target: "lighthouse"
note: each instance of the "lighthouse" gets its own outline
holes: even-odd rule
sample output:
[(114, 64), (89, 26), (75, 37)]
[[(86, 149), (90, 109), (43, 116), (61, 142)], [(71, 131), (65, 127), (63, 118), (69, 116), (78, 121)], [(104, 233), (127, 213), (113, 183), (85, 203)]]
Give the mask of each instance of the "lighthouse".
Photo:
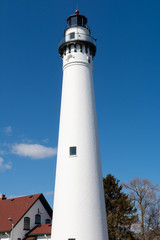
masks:
[(74, 15), (69, 16), (67, 20), (67, 26), (65, 29), (63, 38), (59, 41), (59, 53), (63, 61), (63, 80), (61, 106), (58, 144), (57, 161), (54, 199), (52, 233), (51, 240), (108, 240), (104, 195), (100, 154), (99, 140), (98, 133), (96, 112), (94, 91), (93, 82), (93, 60), (96, 53), (96, 40), (91, 37), (91, 33), (87, 23), (87, 17), (80, 15), (77, 9)]

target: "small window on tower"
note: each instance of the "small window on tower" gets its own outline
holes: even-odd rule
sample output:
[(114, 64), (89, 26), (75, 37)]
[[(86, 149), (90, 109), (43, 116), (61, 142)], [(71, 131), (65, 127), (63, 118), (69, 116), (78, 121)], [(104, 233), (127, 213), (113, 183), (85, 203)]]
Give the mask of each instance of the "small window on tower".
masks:
[(76, 146), (72, 146), (74, 147), (70, 147), (70, 156), (76, 156), (77, 154), (77, 150)]
[(70, 34), (70, 39), (74, 39), (75, 37), (75, 33), (73, 32), (71, 33)]

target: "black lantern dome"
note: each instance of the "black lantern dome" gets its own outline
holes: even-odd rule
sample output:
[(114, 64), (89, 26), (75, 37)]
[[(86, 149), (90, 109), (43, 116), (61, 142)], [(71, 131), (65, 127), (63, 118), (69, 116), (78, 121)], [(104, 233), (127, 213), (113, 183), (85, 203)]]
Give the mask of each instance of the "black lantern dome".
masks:
[(87, 18), (85, 16), (81, 15), (79, 15), (79, 11), (77, 10), (76, 10), (74, 15), (69, 16), (67, 20), (67, 23), (68, 27), (79, 26), (83, 27), (87, 27)]

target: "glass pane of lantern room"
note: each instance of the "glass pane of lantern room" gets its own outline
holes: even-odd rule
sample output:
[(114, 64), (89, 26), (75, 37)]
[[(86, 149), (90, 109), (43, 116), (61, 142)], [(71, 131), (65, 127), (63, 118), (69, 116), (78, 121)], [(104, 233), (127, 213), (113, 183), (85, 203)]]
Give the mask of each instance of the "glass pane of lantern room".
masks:
[(78, 26), (82, 26), (82, 17), (80, 16), (78, 16), (77, 23)]
[(71, 25), (74, 26), (72, 25), (77, 25), (77, 16), (75, 16), (71, 18)]

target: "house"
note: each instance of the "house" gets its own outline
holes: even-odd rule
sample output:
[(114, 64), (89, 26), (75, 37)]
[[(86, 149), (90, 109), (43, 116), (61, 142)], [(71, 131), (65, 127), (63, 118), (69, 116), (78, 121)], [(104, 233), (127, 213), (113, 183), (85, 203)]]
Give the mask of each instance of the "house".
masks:
[(11, 240), (20, 240), (27, 239), (27, 240), (31, 239), (35, 240), (44, 239), (51, 239), (51, 228), (52, 210), (45, 198), (42, 194), (37, 194), (26, 196), (7, 199), (5, 195), (2, 194), (0, 200), (0, 239)]

